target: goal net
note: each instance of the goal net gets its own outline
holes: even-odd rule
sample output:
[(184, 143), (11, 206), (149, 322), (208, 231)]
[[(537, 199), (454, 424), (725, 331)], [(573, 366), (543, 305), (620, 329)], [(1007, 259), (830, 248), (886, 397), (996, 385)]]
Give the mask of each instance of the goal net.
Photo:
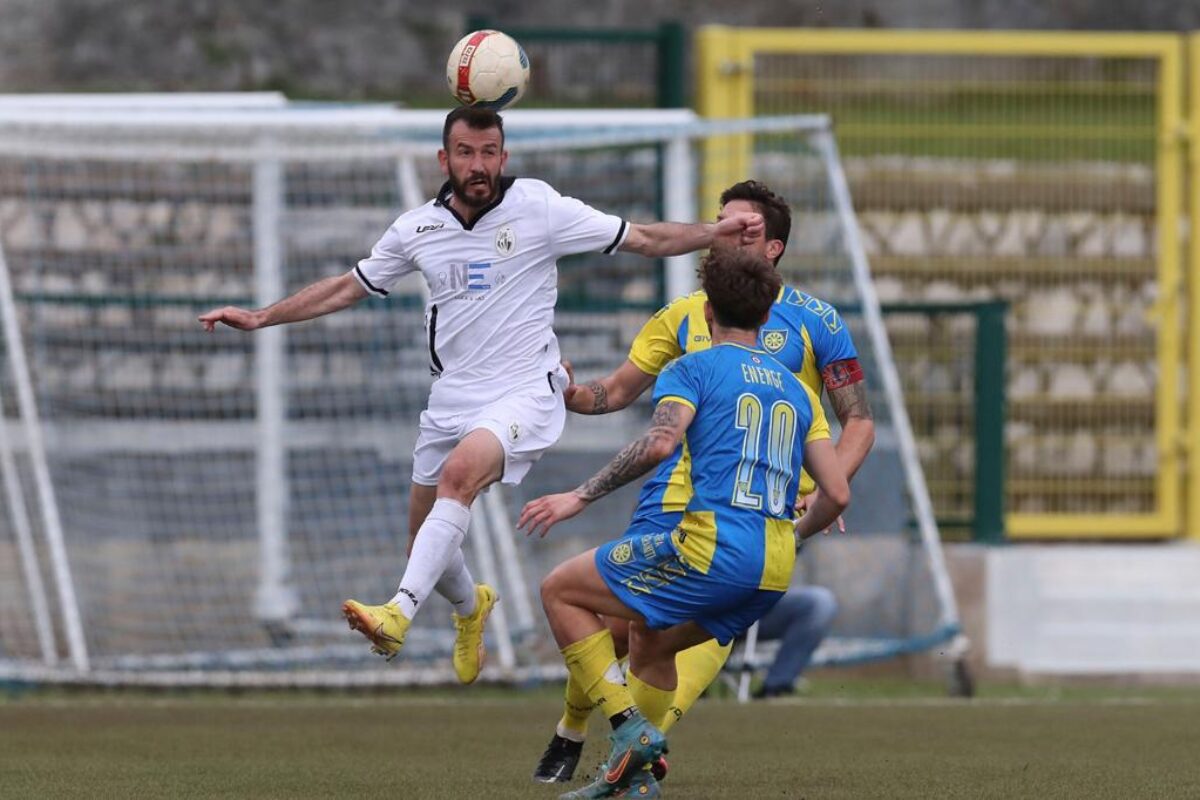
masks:
[[(404, 565), (410, 461), (417, 421), (430, 385), (419, 281), (330, 317), (250, 334), (224, 329), (206, 335), (195, 316), (213, 305), (265, 305), (321, 277), (347, 271), (401, 211), (427, 200), (443, 180), (436, 166), (442, 114), (381, 109), (282, 109), (13, 110), (0, 121), (0, 488), (0, 678), (72, 682), (189, 685), (349, 685), (451, 681), (449, 606), (434, 598), (418, 617), (401, 660), (386, 665), (340, 620), (339, 605), (348, 596), (378, 603), (391, 596)], [(957, 635), (957, 618), (924, 482), (830, 128), (821, 116), (700, 122), (689, 112), (513, 112), (506, 115), (510, 174), (542, 178), (563, 192), (634, 221), (708, 217), (721, 187), (752, 176), (768, 183), (793, 204), (793, 232), (782, 267), (788, 281), (839, 307), (865, 363), (877, 428), (877, 444), (857, 479), (845, 536), (818, 537), (804, 548), (795, 579), (832, 588), (843, 608), (818, 661), (855, 662), (927, 648)], [(465, 549), (475, 576), (498, 585), (503, 600), (489, 625), (490, 660), (481, 679), (518, 682), (562, 673), (537, 600), (539, 580), (558, 562), (623, 531), (637, 491), (630, 486), (539, 541), (528, 541), (511, 527), (526, 499), (576, 486), (642, 430), (649, 416), (645, 399), (617, 415), (570, 419), (565, 437), (516, 490), (491, 490), (477, 501)], [(623, 362), (632, 337), (661, 300), (694, 287), (694, 256), (654, 262), (623, 253), (562, 261), (556, 331), (580, 379), (599, 376)]]

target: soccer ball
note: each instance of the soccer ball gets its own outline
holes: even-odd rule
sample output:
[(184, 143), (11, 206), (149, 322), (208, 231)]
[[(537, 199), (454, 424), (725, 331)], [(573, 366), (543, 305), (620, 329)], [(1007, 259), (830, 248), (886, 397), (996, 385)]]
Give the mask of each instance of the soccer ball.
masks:
[(502, 32), (493, 30), (481, 30), (467, 34), (452, 49), (447, 65), (447, 79), (450, 91), (463, 105), (499, 110), (514, 104), (523, 95), (529, 79), (529, 61), (524, 51), (516, 41)]

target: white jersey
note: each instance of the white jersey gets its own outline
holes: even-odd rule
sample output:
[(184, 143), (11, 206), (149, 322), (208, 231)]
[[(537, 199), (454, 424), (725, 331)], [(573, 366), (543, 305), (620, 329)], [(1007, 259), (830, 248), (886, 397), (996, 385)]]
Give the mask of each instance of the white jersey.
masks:
[(399, 217), (352, 273), (367, 292), (384, 297), (402, 276), (420, 269), (431, 292), (426, 311), (426, 330), (431, 370), (436, 377), (430, 394), (429, 408), (448, 409), (478, 407), (540, 382), (543, 386), (558, 367), (560, 353), (552, 326), (557, 294), (557, 258), (585, 252), (614, 253), (627, 236), (628, 224), (620, 218), (600, 212), (576, 199), (563, 196), (540, 180), (501, 178), (498, 197), (468, 224), (450, 207), (451, 188), (447, 182), (432, 201)]

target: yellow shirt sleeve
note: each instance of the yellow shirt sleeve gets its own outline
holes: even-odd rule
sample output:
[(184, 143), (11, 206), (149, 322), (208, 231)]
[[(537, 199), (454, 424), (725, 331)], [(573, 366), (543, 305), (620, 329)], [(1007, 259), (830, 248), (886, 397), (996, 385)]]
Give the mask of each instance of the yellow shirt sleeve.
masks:
[(807, 385), (802, 384), (808, 396), (812, 410), (812, 421), (805, 439), (806, 443), (821, 439), (827, 439), (831, 438), (830, 428), (819, 397)]
[(659, 399), (657, 405), (667, 402), (678, 403), (686, 406), (694, 412), (696, 411), (696, 406), (692, 401), (682, 397), (674, 395), (668, 395)]
[(669, 363), (684, 354), (678, 342), (679, 328), (688, 315), (687, 297), (675, 300), (657, 312), (644, 325), (632, 344), (628, 358), (639, 369), (648, 374), (657, 376)]

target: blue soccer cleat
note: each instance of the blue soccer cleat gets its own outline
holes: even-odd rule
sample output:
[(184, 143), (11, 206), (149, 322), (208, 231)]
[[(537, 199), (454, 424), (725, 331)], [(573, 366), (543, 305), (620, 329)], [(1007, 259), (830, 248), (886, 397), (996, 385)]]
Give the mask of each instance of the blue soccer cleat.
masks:
[(665, 736), (640, 713), (636, 713), (610, 735), (612, 746), (604, 770), (595, 782), (578, 790), (561, 795), (560, 800), (587, 800), (591, 798), (616, 797), (656, 797), (660, 795), (657, 783), (647, 766), (658, 760), (667, 749)]

